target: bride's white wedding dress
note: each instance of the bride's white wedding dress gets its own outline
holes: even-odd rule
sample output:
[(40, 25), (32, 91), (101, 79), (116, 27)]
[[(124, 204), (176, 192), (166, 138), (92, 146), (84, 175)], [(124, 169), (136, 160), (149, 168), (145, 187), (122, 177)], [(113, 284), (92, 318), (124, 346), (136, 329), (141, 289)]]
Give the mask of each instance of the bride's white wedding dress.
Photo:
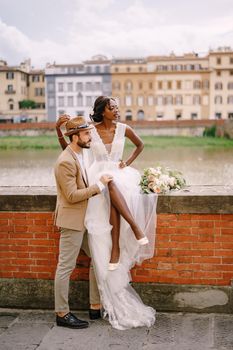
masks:
[(112, 174), (115, 182), (117, 186), (123, 195), (133, 216), (140, 227), (149, 240), (149, 244), (145, 246), (140, 246), (137, 241), (128, 223), (121, 216), (120, 229), (120, 265), (116, 270), (112, 271), (107, 270), (110, 258), (112, 242), (111, 237), (111, 226), (109, 222), (110, 212), (110, 203), (108, 190), (106, 187), (102, 193), (89, 199), (85, 220), (85, 224), (89, 234), (89, 242), (98, 285), (103, 306), (110, 323), (115, 328), (122, 330), (134, 327), (145, 326), (149, 327), (154, 324), (155, 318), (155, 310), (145, 305), (130, 284), (130, 270), (136, 263), (140, 263), (145, 259), (151, 258), (154, 254), (156, 203), (157, 205), (157, 195), (154, 194), (148, 195), (140, 193), (140, 175), (138, 171), (131, 167), (119, 168), (119, 161), (122, 157), (124, 148), (126, 124), (117, 123), (114, 138), (111, 145), (104, 145), (96, 129), (92, 129), (92, 139), (91, 150), (84, 150), (84, 159), (90, 185), (96, 183), (102, 174)]

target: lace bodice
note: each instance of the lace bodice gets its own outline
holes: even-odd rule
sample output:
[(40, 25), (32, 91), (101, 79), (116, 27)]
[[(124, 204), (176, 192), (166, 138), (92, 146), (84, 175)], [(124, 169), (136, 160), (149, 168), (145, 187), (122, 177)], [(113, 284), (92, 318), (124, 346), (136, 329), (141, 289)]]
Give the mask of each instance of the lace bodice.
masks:
[(92, 155), (95, 161), (108, 161), (119, 162), (120, 159), (122, 159), (124, 147), (125, 139), (125, 133), (126, 125), (122, 123), (117, 123), (115, 131), (115, 133), (112, 144), (105, 145), (102, 140), (95, 127), (92, 131), (92, 140), (91, 147)]

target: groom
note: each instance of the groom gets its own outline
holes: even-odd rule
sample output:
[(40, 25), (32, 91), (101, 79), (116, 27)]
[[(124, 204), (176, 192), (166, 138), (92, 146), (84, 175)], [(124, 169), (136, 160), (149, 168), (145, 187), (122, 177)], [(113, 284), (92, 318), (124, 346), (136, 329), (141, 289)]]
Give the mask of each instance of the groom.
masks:
[[(70, 312), (68, 303), (69, 285), (70, 276), (76, 265), (76, 261), (80, 250), (82, 248), (89, 257), (90, 255), (87, 238), (87, 233), (84, 224), (84, 220), (88, 199), (102, 191), (107, 183), (111, 181), (112, 177), (108, 175), (102, 175), (97, 184), (89, 186), (83, 161), (83, 148), (90, 148), (91, 138), (91, 131), (92, 126), (88, 124), (84, 118), (80, 116), (69, 120), (66, 124), (66, 131), (65, 135), (69, 137), (70, 143), (64, 151), (60, 155), (55, 165), (55, 174), (57, 189), (57, 201), (55, 215), (55, 223), (60, 229), (59, 258), (55, 278), (55, 303), (56, 321), (57, 325), (72, 328), (85, 328), (89, 326), (88, 322), (77, 318), (74, 314)], [(93, 269), (91, 266), (89, 275), (90, 285), (90, 302), (91, 306), (89, 312), (90, 318), (95, 319), (100, 317), (100, 298)]]

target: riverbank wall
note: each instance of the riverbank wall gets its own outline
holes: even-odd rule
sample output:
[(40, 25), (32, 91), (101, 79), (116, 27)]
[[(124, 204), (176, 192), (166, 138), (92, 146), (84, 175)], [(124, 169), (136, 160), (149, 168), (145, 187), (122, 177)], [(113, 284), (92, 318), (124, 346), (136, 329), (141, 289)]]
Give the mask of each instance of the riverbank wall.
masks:
[[(138, 134), (143, 135), (166, 136), (202, 136), (204, 131), (206, 127), (210, 127), (214, 125), (218, 127), (222, 126), (224, 124), (224, 120), (177, 120), (167, 121), (127, 121), (126, 123), (132, 127), (136, 130)], [(44, 122), (40, 123), (34, 123), (4, 124), (0, 124), (0, 136), (32, 136), (47, 135), (51, 135), (55, 134), (55, 123)]]
[[(228, 186), (192, 186), (181, 191), (159, 196), (157, 210), (155, 254), (153, 258), (144, 262), (141, 266), (135, 266), (132, 270), (132, 280), (135, 288), (145, 302), (160, 311), (218, 312), (233, 313), (233, 188)], [(59, 232), (53, 224), (53, 212), (55, 207), (56, 197), (55, 187), (1, 187), (0, 192), (0, 307), (31, 308), (47, 308), (52, 309), (54, 304), (53, 293), (53, 283), (58, 254)], [(88, 271), (90, 260), (82, 252), (77, 261), (77, 266), (71, 277), (71, 290), (70, 297), (71, 307), (77, 309), (88, 309)]]

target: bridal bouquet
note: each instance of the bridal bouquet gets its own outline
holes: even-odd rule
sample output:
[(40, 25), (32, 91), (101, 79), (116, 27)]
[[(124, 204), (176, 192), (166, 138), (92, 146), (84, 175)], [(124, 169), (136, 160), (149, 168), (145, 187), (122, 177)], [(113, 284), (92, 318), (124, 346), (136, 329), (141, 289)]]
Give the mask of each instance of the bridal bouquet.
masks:
[(148, 168), (144, 169), (144, 173), (141, 177), (140, 185), (143, 193), (148, 194), (152, 192), (157, 193), (161, 193), (163, 194), (169, 192), (170, 190), (183, 188), (187, 184), (181, 172), (174, 170), (172, 170), (167, 167), (158, 166), (154, 168)]

